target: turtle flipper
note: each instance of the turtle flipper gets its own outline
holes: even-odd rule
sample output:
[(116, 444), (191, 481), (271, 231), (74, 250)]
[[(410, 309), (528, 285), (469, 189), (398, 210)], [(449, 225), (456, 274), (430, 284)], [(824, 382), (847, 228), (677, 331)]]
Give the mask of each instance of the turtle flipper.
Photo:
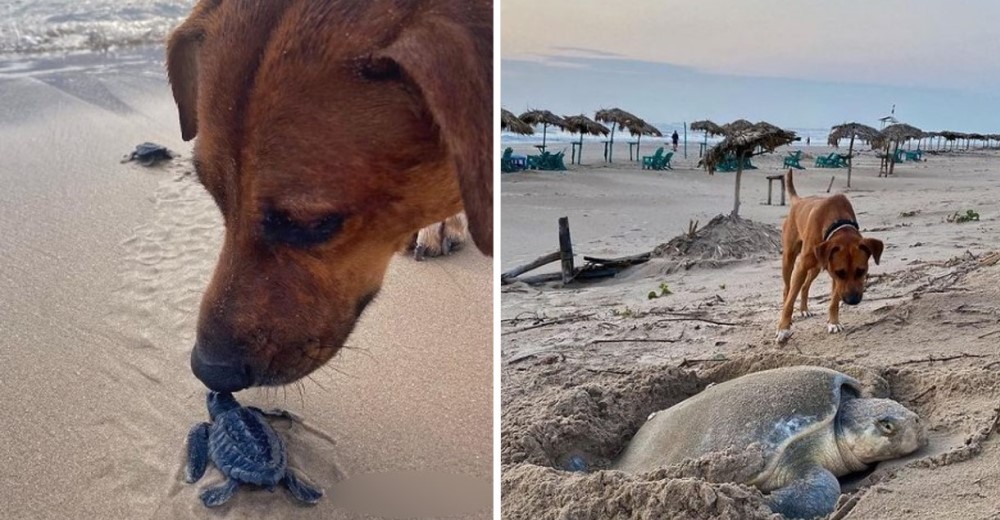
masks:
[(810, 519), (818, 517), (824, 517), (834, 511), (840, 492), (840, 485), (836, 477), (829, 471), (824, 468), (816, 466), (802, 472), (801, 476), (786, 486), (771, 492), (768, 498), (768, 504), (773, 511), (782, 514), (787, 518), (802, 519)]
[(205, 489), (199, 496), (203, 503), (207, 507), (215, 507), (220, 506), (227, 502), (233, 495), (239, 487), (239, 482), (230, 478), (223, 484), (219, 486)]
[(323, 495), (323, 491), (312, 487), (301, 481), (289, 468), (283, 481), (286, 486), (294, 497), (303, 502), (309, 504), (316, 504)]
[(188, 450), (188, 458), (185, 470), (185, 478), (186, 482), (191, 483), (195, 482), (201, 478), (205, 473), (209, 457), (209, 450), (208, 446), (209, 438), (209, 423), (200, 423), (193, 426), (189, 432), (187, 440)]

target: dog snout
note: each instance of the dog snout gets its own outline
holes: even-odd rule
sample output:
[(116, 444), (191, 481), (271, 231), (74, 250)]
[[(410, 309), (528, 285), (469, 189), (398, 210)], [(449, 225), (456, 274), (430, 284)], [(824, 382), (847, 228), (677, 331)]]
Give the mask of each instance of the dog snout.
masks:
[(211, 390), (219, 392), (237, 392), (253, 385), (253, 375), (251, 369), (243, 360), (234, 342), (207, 335), (199, 332), (197, 342), (192, 350), (190, 363), (192, 371), (197, 378)]
[(850, 305), (855, 305), (859, 304), (862, 300), (862, 293), (847, 293), (843, 298), (843, 303)]

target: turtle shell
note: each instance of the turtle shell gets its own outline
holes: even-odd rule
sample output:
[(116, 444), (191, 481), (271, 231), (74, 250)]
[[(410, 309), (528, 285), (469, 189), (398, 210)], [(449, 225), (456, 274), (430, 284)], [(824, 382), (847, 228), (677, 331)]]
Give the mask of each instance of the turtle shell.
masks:
[(651, 471), (692, 458), (731, 448), (743, 450), (755, 443), (762, 447), (767, 464), (772, 466), (790, 444), (806, 436), (830, 432), (842, 399), (861, 397), (861, 385), (857, 380), (834, 370), (811, 366), (800, 366), (774, 369), (750, 374), (715, 385), (670, 408), (656, 413), (641, 427), (614, 465), (615, 469), (636, 473)]
[(264, 418), (258, 412), (242, 407), (219, 414), (212, 425), (209, 439), (210, 455), (218, 468), (226, 475), (240, 482), (254, 484), (270, 488), (274, 486), (284, 477), (287, 465), (286, 452), (283, 441)]

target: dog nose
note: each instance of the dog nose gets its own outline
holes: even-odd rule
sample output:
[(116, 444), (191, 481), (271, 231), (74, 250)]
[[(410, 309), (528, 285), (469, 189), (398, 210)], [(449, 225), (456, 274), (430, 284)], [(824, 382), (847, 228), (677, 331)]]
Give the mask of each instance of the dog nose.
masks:
[(852, 293), (846, 295), (843, 299), (844, 303), (851, 305), (855, 305), (859, 304), (862, 300), (862, 295), (859, 293)]
[(239, 357), (229, 354), (221, 354), (217, 352), (211, 352), (198, 342), (191, 351), (191, 368), (195, 376), (211, 390), (219, 392), (236, 392), (252, 386), (253, 382), (252, 374), (249, 368)]

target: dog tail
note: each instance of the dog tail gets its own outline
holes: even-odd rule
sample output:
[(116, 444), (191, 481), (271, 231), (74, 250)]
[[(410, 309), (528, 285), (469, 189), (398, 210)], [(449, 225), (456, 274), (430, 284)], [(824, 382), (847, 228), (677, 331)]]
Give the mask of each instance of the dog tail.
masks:
[(795, 201), (794, 200), (798, 198), (798, 196), (794, 186), (793, 179), (793, 171), (791, 167), (785, 176), (785, 180), (786, 190), (791, 200)]

